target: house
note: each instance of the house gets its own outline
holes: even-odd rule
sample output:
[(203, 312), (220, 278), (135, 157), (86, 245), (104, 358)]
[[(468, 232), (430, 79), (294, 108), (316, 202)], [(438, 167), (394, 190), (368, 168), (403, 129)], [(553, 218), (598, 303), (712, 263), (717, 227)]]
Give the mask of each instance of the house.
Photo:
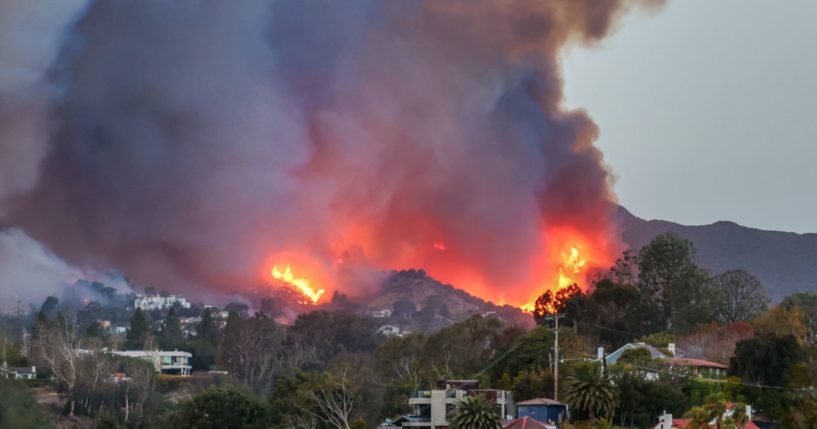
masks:
[(543, 423), (554, 424), (558, 425), (568, 417), (568, 409), (567, 405), (555, 400), (547, 398), (535, 398), (530, 400), (522, 401), (517, 403), (517, 418), (529, 417)]
[(128, 327), (123, 325), (111, 325), (106, 328), (105, 327), (105, 332), (110, 335), (125, 335), (127, 332)]
[[(615, 364), (628, 350), (639, 349), (643, 349), (648, 350), (652, 358), (663, 361), (669, 366), (689, 369), (692, 375), (703, 378), (710, 379), (725, 379), (728, 366), (723, 364), (702, 359), (681, 357), (677, 355), (676, 347), (674, 343), (669, 343), (665, 351), (643, 342), (635, 342), (626, 344), (604, 358), (608, 365)], [(653, 373), (648, 373), (646, 378), (651, 379), (657, 378), (657, 374)], [(603, 358), (603, 348), (599, 348), (599, 359)]]
[(187, 376), (191, 374), (192, 368), (191, 364), (192, 354), (188, 352), (180, 351), (139, 350), (132, 350), (128, 351), (112, 351), (111, 353), (116, 355), (141, 359), (151, 362), (154, 366), (157, 373)]
[[(653, 360), (654, 359), (665, 359), (674, 356), (675, 348), (674, 343), (668, 344), (668, 351), (672, 354), (668, 354), (651, 345), (641, 342), (635, 342), (626, 344), (605, 357), (605, 361), (609, 365), (615, 364), (623, 355), (627, 350), (644, 349), (648, 350)], [(603, 348), (599, 352), (603, 354)]]
[(437, 389), (417, 391), (413, 393), (408, 403), (413, 409), (413, 414), (401, 418), (401, 427), (427, 428), (431, 429), (448, 427), (447, 418), (454, 409), (457, 402), (468, 396), (482, 395), (495, 404), (501, 416), (509, 417), (513, 415), (514, 407), (511, 392), (503, 390), (489, 389), (481, 389), (477, 380), (443, 380), (438, 383)]
[(377, 332), (386, 336), (402, 336), (402, 331), (398, 326), (392, 325), (381, 325), (377, 330)]
[(134, 307), (144, 311), (170, 309), (173, 305), (178, 303), (183, 308), (188, 309), (192, 306), (183, 296), (171, 295), (164, 296), (160, 295), (137, 295), (134, 301)]
[(392, 314), (392, 311), (388, 309), (384, 309), (380, 310), (372, 311), (368, 314), (373, 318), (390, 318)]
[(541, 421), (534, 419), (530, 417), (522, 417), (506, 421), (503, 425), (503, 429), (557, 429), (557, 426), (543, 423)]
[(664, 361), (669, 365), (677, 367), (684, 367), (690, 369), (692, 375), (703, 378), (710, 379), (726, 379), (728, 366), (720, 363), (700, 359), (686, 358), (669, 358)]
[(0, 378), (12, 379), (17, 380), (32, 380), (36, 379), (36, 366), (24, 367), (11, 367), (6, 364), (8, 363), (4, 361), (0, 367)]
[[(688, 419), (676, 419), (670, 414), (665, 412), (662, 416), (659, 417), (658, 422), (654, 429), (685, 429), (689, 426), (691, 421)], [(741, 429), (760, 429), (760, 427), (752, 421), (752, 415), (753, 411), (751, 406), (747, 405), (746, 408), (745, 413), (748, 418), (746, 425)], [(728, 404), (724, 417), (731, 417), (735, 410), (735, 404)], [(715, 428), (720, 427), (714, 419), (707, 425), (711, 428)]]

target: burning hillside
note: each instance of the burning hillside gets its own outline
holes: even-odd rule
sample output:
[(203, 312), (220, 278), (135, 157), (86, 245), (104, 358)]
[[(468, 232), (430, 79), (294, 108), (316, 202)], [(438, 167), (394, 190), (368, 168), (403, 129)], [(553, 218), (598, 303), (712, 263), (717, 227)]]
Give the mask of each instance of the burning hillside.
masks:
[(77, 1), (45, 20), (49, 42), (31, 58), (21, 58), (0, 92), (0, 173), (12, 165), (20, 180), (0, 182), (0, 222), (20, 226), (74, 264), (118, 267), (140, 283), (160, 285), (168, 289), (236, 291), (282, 282), (300, 290), (311, 303), (321, 302), (324, 291), (363, 296), (381, 284), (383, 270), (421, 267), (434, 277), (494, 302), (523, 305), (546, 289), (581, 280), (593, 267), (608, 264), (618, 245), (611, 217), (616, 207), (601, 153), (592, 145), (599, 131), (586, 113), (563, 108), (558, 54), (568, 44), (592, 44), (604, 38), (619, 15), (638, 1), (616, 0), (536, 1), (304, 2), (170, 2), (151, 0), (142, 2)]

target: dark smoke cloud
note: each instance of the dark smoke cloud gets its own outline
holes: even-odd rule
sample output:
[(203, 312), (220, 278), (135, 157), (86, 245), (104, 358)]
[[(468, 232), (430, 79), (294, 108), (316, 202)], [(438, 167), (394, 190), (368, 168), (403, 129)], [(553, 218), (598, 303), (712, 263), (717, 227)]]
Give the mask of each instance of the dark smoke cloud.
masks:
[[(20, 226), (72, 263), (116, 266), (138, 281), (171, 289), (231, 290), (256, 286), (272, 256), (283, 252), (308, 256), (329, 271), (341, 256), (350, 267), (423, 267), (446, 278), (455, 270), (484, 281), (490, 297), (518, 295), (535, 281), (543, 253), (543, 231), (559, 225), (594, 232), (602, 242), (612, 240), (609, 218), (613, 197), (600, 152), (593, 145), (598, 129), (584, 112), (563, 110), (558, 54), (566, 44), (598, 42), (633, 2), (620, 0), (332, 2), (109, 0), (74, 6), (85, 13), (61, 41), (60, 52), (52, 64), (45, 106), (39, 108), (42, 97), (24, 97), (19, 107), (0, 108), (0, 122), (14, 118), (32, 138), (0, 134), (2, 221)], [(444, 253), (432, 247), (435, 242), (445, 243)]]

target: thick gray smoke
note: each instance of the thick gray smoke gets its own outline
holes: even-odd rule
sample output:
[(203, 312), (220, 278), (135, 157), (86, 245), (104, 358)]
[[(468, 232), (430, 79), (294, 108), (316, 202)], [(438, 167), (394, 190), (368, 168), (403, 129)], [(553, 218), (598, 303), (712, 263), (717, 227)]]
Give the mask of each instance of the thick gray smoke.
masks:
[[(580, 231), (605, 251), (616, 242), (609, 218), (613, 197), (600, 152), (592, 145), (598, 130), (584, 112), (563, 110), (558, 54), (566, 44), (599, 41), (632, 2), (622, 0), (508, 1), (298, 1), (106, 0), (75, 6), (47, 25), (56, 36), (76, 12), (83, 15), (59, 40), (59, 54), (52, 58), (47, 86), (41, 78), (47, 53), (27, 65), (5, 51), (0, 58), (4, 78), (0, 116), (0, 190), (2, 222), (20, 226), (71, 263), (116, 266), (138, 281), (173, 290), (200, 288), (225, 291), (258, 286), (271, 264), (299, 264), (326, 282), (353, 292), (357, 284), (336, 280), (365, 268), (417, 267), (490, 298), (526, 299), (552, 267), (549, 242), (554, 230)], [(25, 64), (5, 82), (7, 64)], [(43, 29), (0, 29), (29, 36)], [(34, 89), (8, 101), (31, 81)], [(28, 2), (18, 1), (7, 9), (25, 9)], [(51, 42), (42, 51), (56, 51)]]

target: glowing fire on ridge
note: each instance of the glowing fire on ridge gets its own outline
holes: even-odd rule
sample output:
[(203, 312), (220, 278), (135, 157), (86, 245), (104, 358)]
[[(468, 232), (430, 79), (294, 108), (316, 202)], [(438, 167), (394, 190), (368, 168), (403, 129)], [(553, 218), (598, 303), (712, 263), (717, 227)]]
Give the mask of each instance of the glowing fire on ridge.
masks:
[(578, 248), (574, 246), (570, 248), (569, 255), (562, 253), (563, 263), (559, 268), (558, 289), (565, 288), (578, 281), (573, 278), (581, 274), (587, 263), (587, 260), (583, 259), (580, 255)]
[[(579, 249), (575, 246), (571, 246), (569, 252), (561, 252), (562, 261), (561, 265), (558, 269), (558, 278), (556, 284), (557, 291), (578, 282), (584, 274), (588, 261), (581, 256)], [(535, 308), (535, 299), (519, 307), (526, 312), (532, 313)]]
[(281, 281), (290, 285), (297, 289), (314, 304), (318, 302), (321, 296), (325, 293), (325, 289), (315, 289), (310, 283), (309, 279), (295, 277), (290, 266), (288, 264), (282, 272), (276, 264), (271, 270), (271, 274), (274, 279)]

